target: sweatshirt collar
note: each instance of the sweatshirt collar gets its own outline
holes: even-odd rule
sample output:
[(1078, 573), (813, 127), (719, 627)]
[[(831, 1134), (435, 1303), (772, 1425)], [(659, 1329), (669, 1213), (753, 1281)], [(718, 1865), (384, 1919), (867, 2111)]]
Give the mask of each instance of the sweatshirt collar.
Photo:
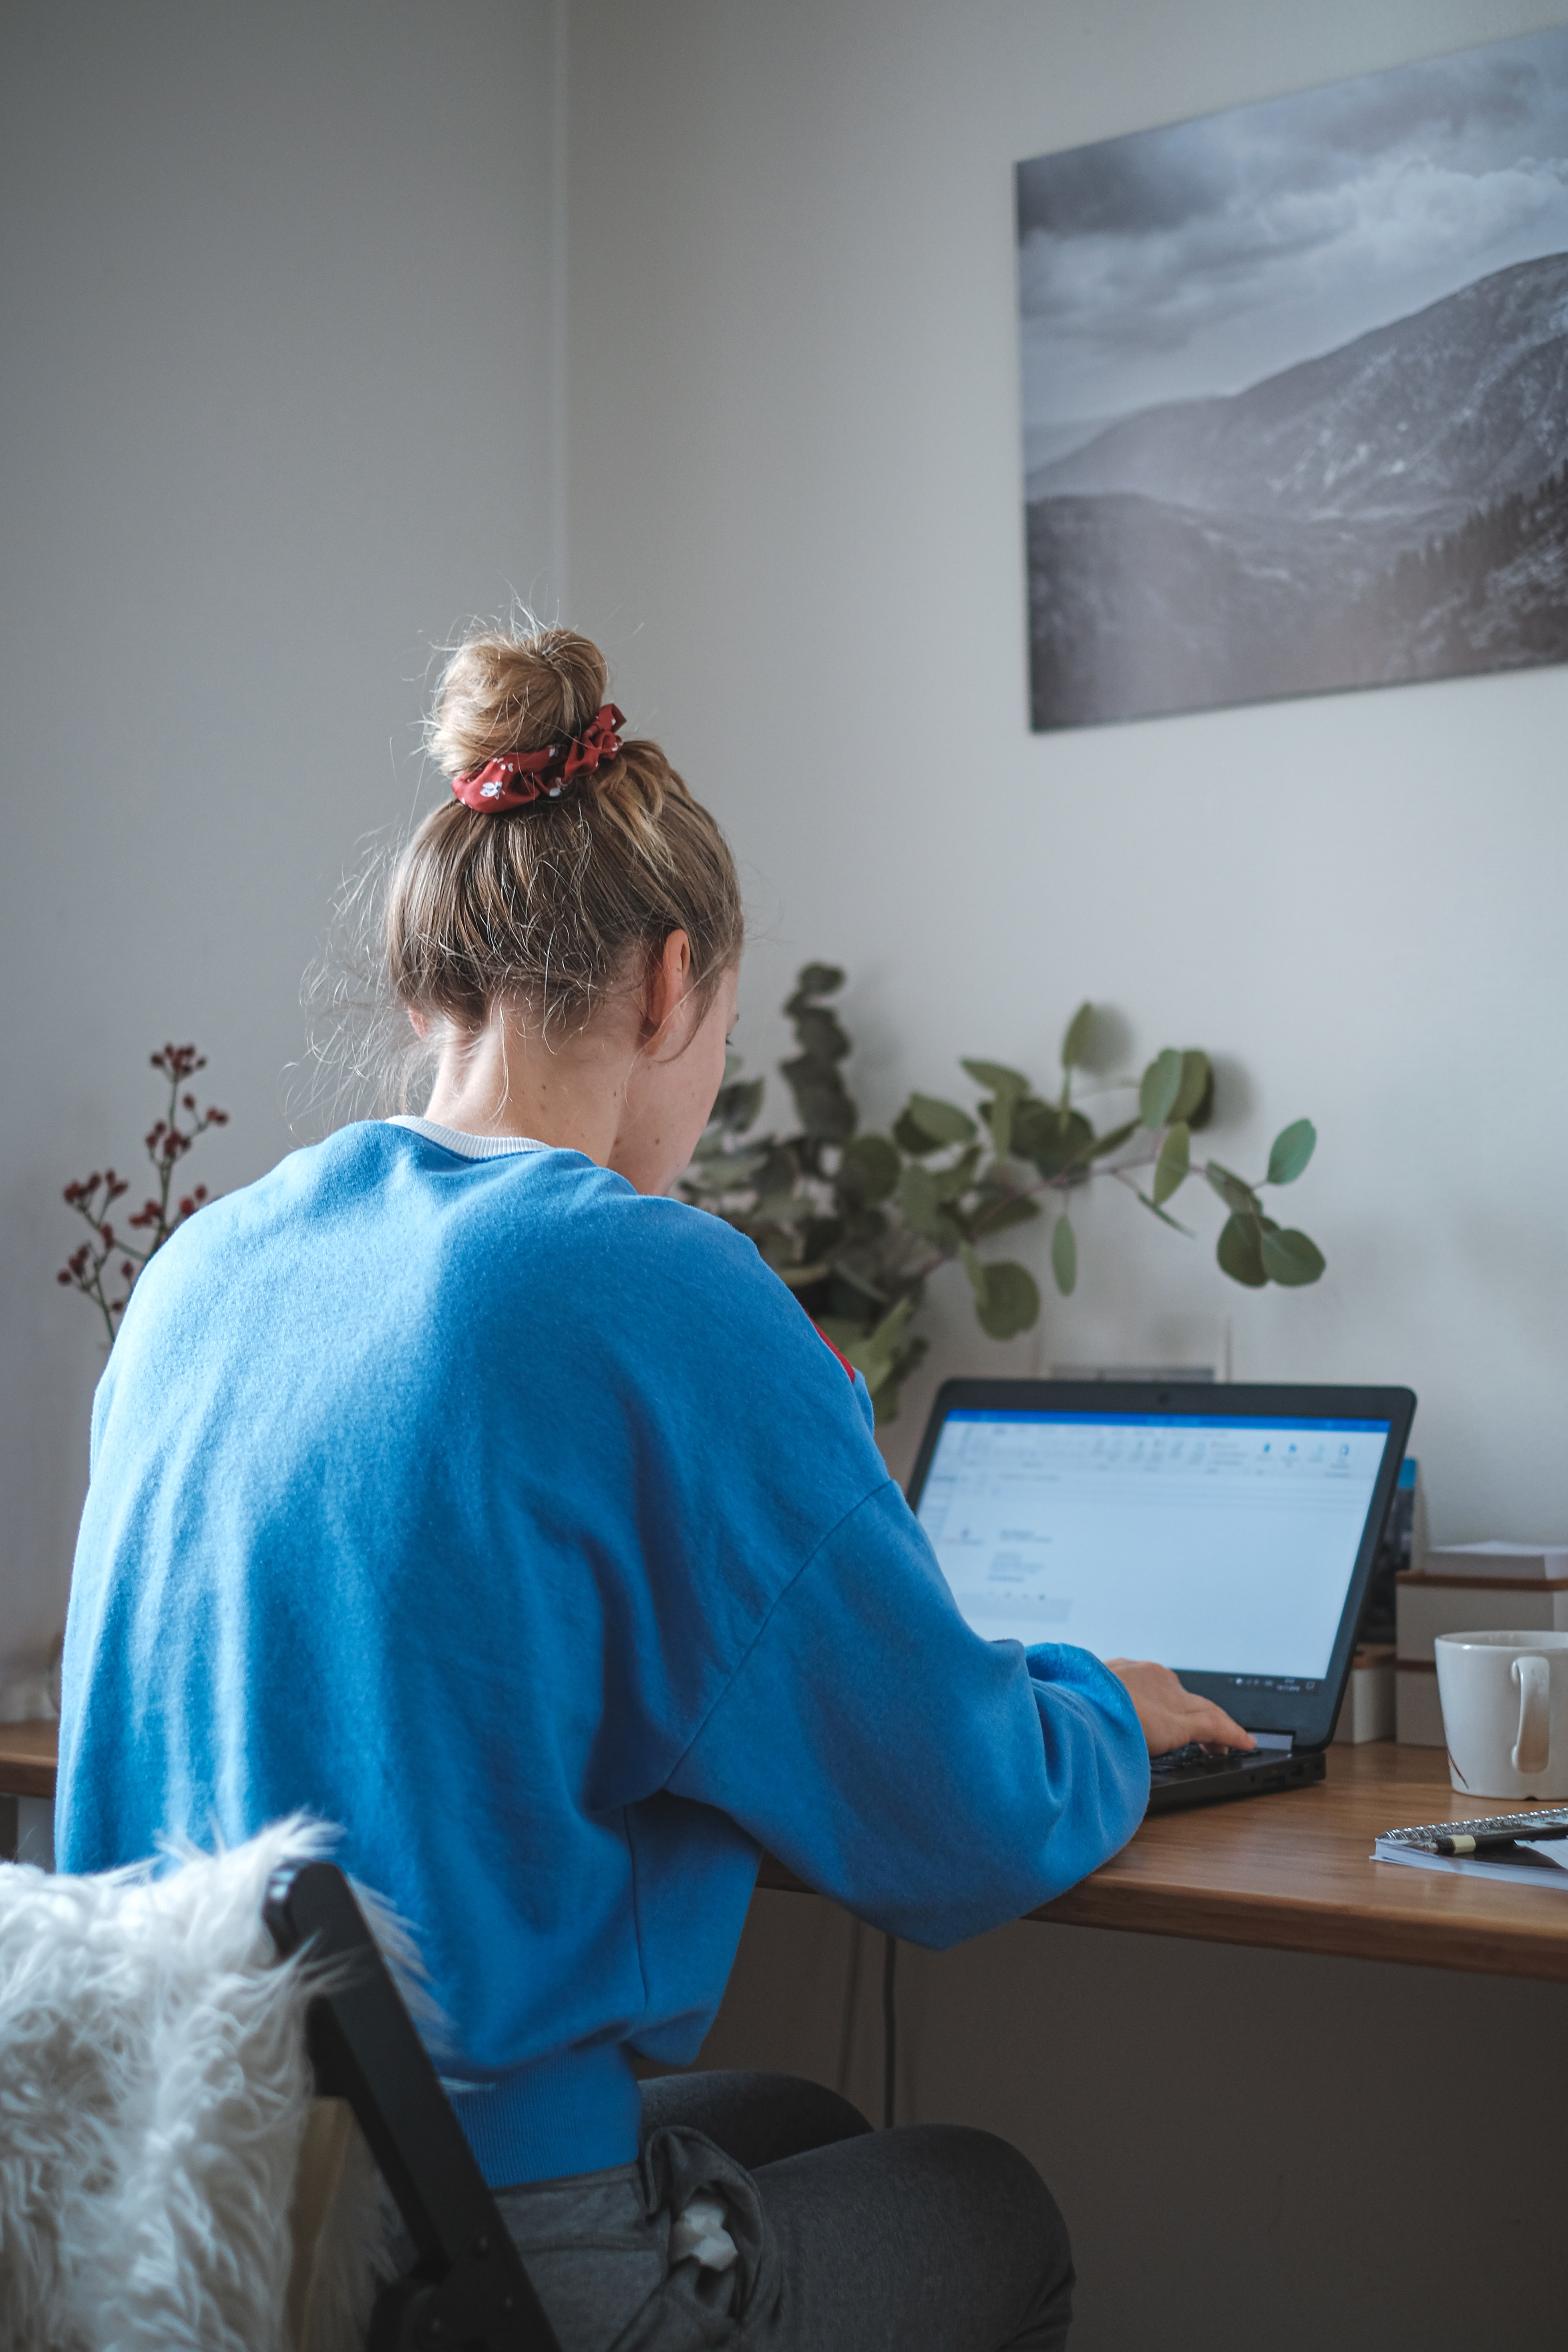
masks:
[(485, 1136), (457, 1130), (418, 1116), (398, 1114), (385, 1122), (407, 1129), (461, 1157), (477, 1160), (549, 1150), (549, 1146), (534, 1139), (513, 1136)]

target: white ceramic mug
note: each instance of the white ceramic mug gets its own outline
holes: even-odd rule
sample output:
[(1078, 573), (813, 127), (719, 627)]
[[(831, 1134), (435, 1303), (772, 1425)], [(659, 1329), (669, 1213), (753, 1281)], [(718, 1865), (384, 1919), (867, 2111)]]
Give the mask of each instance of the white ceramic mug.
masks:
[(1468, 1797), (1523, 1801), (1568, 1799), (1568, 1632), (1479, 1631), (1437, 1636), (1435, 1646), (1437, 1680), (1453, 1788)]

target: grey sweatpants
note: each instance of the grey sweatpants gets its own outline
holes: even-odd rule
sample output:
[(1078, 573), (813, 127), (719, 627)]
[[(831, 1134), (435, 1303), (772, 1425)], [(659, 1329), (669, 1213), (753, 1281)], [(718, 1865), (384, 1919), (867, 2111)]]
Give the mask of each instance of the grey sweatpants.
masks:
[[(964, 2126), (919, 2126), (875, 2134), (849, 2103), (814, 2084), (755, 2073), (675, 2074), (644, 2085), (644, 2150), (638, 2165), (498, 2192), (499, 2204), (565, 2352), (690, 2352), (713, 2345), (756, 2352), (1058, 2352), (1069, 2326), (1073, 2271), (1064, 2222), (1037, 2173), (1008, 2143)], [(669, 2223), (695, 2194), (720, 2200), (740, 2258), (724, 2272), (668, 2259)]]

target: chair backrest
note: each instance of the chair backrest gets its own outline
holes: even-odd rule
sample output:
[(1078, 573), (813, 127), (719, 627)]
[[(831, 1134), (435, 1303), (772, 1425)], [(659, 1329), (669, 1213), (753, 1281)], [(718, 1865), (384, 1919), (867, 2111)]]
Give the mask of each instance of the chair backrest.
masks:
[(348, 2102), (418, 2252), (414, 2268), (383, 2290), (373, 2315), (367, 2352), (433, 2352), (443, 2345), (472, 2352), (559, 2352), (558, 2342), (401, 1996), (344, 1874), (336, 1865), (320, 1860), (281, 1869), (271, 1880), (264, 1906), (264, 1919), (281, 1957), (303, 1951), (321, 1982), (307, 2009), (307, 2042), (319, 2095)]

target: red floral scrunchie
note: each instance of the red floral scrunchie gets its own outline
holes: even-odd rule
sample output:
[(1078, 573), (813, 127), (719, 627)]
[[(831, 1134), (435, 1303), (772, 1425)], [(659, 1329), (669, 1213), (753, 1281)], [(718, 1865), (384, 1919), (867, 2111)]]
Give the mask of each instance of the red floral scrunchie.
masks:
[(626, 724), (624, 713), (614, 703), (605, 703), (580, 735), (531, 751), (510, 754), (452, 777), (452, 791), (468, 807), (483, 814), (526, 806), (540, 798), (559, 799), (567, 785), (616, 757), (622, 749), (618, 730)]

